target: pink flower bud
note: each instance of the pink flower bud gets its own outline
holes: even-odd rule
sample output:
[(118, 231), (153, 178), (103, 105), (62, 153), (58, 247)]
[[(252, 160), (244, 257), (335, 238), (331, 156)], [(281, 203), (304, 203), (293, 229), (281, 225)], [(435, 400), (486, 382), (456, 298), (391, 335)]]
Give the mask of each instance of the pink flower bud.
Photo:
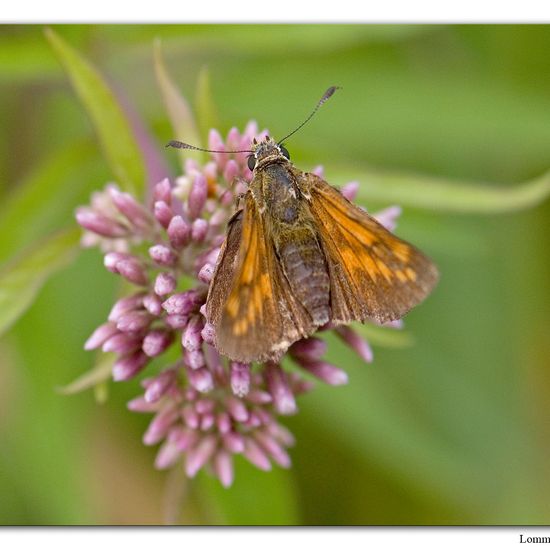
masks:
[(185, 466), (185, 470), (188, 477), (193, 478), (197, 473), (209, 460), (215, 452), (218, 442), (216, 437), (212, 435), (205, 437), (192, 449), (188, 452)]
[(203, 431), (207, 431), (211, 429), (214, 425), (215, 423), (215, 418), (214, 414), (210, 413), (206, 413), (206, 414), (202, 416), (200, 423), (200, 429)]
[(272, 402), (272, 395), (267, 392), (261, 390), (252, 390), (246, 395), (247, 401), (256, 404), (261, 405), (266, 404)]
[(205, 323), (205, 325), (201, 332), (201, 335), (204, 341), (208, 344), (213, 345), (214, 343), (214, 338), (215, 334), (213, 325), (209, 323)]
[(222, 435), (222, 440), (224, 447), (233, 453), (243, 453), (245, 446), (244, 437), (239, 433), (233, 432), (229, 432)]
[(143, 297), (143, 306), (151, 315), (155, 316), (159, 316), (162, 312), (162, 302), (156, 295), (150, 294)]
[(341, 193), (344, 197), (350, 201), (354, 201), (356, 197), (357, 193), (359, 189), (359, 183), (355, 181), (354, 181), (344, 185), (341, 189)]
[(327, 347), (326, 341), (311, 336), (310, 338), (299, 340), (292, 345), (289, 351), (295, 357), (315, 360), (320, 358), (325, 354)]
[(111, 187), (109, 191), (112, 201), (121, 214), (122, 214), (135, 226), (139, 228), (147, 228), (151, 227), (151, 216), (145, 208), (135, 200), (133, 196), (128, 193), (124, 193), (115, 188)]
[(114, 364), (112, 374), (114, 381), (122, 381), (130, 379), (141, 371), (149, 361), (149, 357), (141, 351), (138, 351), (131, 355), (121, 358)]
[(127, 403), (127, 408), (132, 411), (137, 412), (153, 412), (157, 411), (158, 405), (157, 403), (151, 403), (147, 402), (143, 395), (132, 400)]
[(206, 284), (209, 284), (213, 276), (214, 271), (214, 267), (211, 263), (207, 263), (203, 265), (198, 274), (198, 279)]
[(223, 450), (218, 450), (214, 457), (213, 462), (214, 471), (224, 488), (227, 488), (231, 486), (233, 482), (234, 476), (233, 463), (231, 454)]
[(202, 393), (206, 393), (211, 391), (214, 387), (214, 383), (211, 372), (206, 368), (200, 368), (196, 370), (188, 370), (188, 375), (190, 384), (198, 391)]
[(248, 394), (250, 387), (250, 365), (248, 364), (236, 362), (230, 362), (230, 382), (233, 393), (238, 397), (243, 397)]
[(208, 231), (208, 222), (202, 218), (198, 218), (192, 223), (191, 232), (192, 239), (197, 243), (201, 243), (205, 238)]
[(131, 282), (137, 285), (142, 285), (144, 286), (148, 284), (148, 278), (144, 268), (141, 264), (137, 262), (133, 260), (122, 260), (116, 263), (116, 268), (118, 273), (126, 279)]
[(291, 461), (289, 456), (286, 452), (274, 439), (274, 438), (264, 432), (255, 429), (253, 436), (260, 445), (272, 458), (278, 465), (284, 468), (289, 468), (291, 465)]
[(346, 372), (338, 368), (333, 365), (323, 361), (302, 361), (302, 367), (310, 372), (319, 379), (331, 385), (343, 385), (348, 383), (348, 377)]
[(384, 227), (390, 231), (394, 231), (397, 224), (397, 220), (402, 213), (402, 209), (398, 206), (391, 206), (387, 208), (374, 214), (375, 219), (381, 223)]
[(182, 417), (185, 423), (189, 428), (194, 429), (198, 429), (200, 422), (200, 416), (192, 405), (186, 405), (181, 412)]
[(144, 268), (139, 259), (131, 255), (114, 252), (110, 252), (104, 256), (104, 265), (111, 272), (119, 274), (131, 282), (140, 285), (145, 285), (149, 282)]
[(163, 439), (174, 422), (179, 416), (178, 408), (174, 406), (170, 406), (159, 411), (152, 421), (143, 437), (143, 443), (146, 445), (154, 445)]
[(135, 351), (141, 347), (141, 338), (136, 338), (124, 333), (117, 333), (106, 341), (101, 348), (105, 352), (113, 352), (121, 355), (125, 355)]
[(112, 322), (108, 322), (99, 326), (92, 334), (84, 344), (84, 350), (90, 350), (95, 349), (102, 345), (106, 341), (114, 335), (118, 333), (118, 329), (116, 328), (116, 324)]
[(241, 135), (238, 129), (234, 125), (229, 131), (227, 135), (226, 144), (229, 149), (238, 149), (240, 144), (241, 139)]
[(159, 296), (163, 296), (172, 293), (175, 289), (177, 285), (177, 282), (174, 276), (168, 273), (162, 272), (157, 275), (155, 280), (154, 287), (154, 292)]
[(177, 257), (175, 253), (166, 245), (159, 244), (153, 246), (149, 248), (149, 254), (152, 259), (159, 265), (164, 266), (172, 266), (177, 262)]
[(295, 439), (291, 432), (286, 428), (279, 424), (273, 422), (266, 425), (266, 428), (269, 434), (273, 436), (278, 442), (287, 447), (293, 446), (295, 443)]
[(168, 227), (173, 216), (173, 211), (167, 203), (163, 201), (156, 201), (153, 208), (154, 210), (154, 215), (157, 220), (164, 228)]
[(175, 445), (177, 449), (181, 452), (183, 452), (194, 446), (197, 442), (199, 438), (199, 434), (194, 430), (179, 426), (171, 429), (168, 435), (168, 440)]
[(199, 173), (195, 177), (188, 198), (188, 213), (191, 220), (198, 218), (204, 208), (207, 197), (207, 181), (203, 174)]
[(154, 464), (156, 469), (162, 470), (168, 468), (176, 463), (180, 456), (181, 452), (176, 445), (168, 441), (166, 441), (160, 448), (156, 456)]
[(367, 341), (365, 340), (356, 332), (352, 328), (345, 326), (340, 326), (335, 329), (336, 334), (362, 358), (366, 363), (372, 362), (373, 358), (373, 353), (371, 348)]
[(237, 176), (239, 172), (239, 167), (236, 161), (232, 159), (229, 159), (223, 173), (223, 177), (230, 185)]
[(216, 423), (218, 430), (221, 434), (225, 434), (229, 432), (231, 428), (231, 420), (229, 414), (224, 411), (217, 414)]
[(120, 316), (116, 325), (121, 332), (140, 332), (147, 328), (150, 324), (152, 319), (149, 313), (143, 310), (141, 311), (131, 311)]
[(156, 357), (165, 351), (171, 343), (173, 339), (173, 333), (160, 329), (155, 329), (148, 333), (143, 340), (142, 348), (145, 354), (151, 357)]
[[(209, 133), (208, 140), (208, 149), (219, 151), (226, 151), (226, 148), (222, 138), (218, 131), (212, 128)], [(212, 155), (217, 166), (222, 170), (228, 159), (228, 155), (221, 153), (213, 153)]]
[(193, 315), (190, 319), (182, 335), (182, 344), (185, 349), (191, 352), (195, 352), (201, 348), (203, 340), (202, 339), (201, 332), (204, 326), (204, 319), (197, 315)]
[(145, 294), (141, 292), (121, 299), (116, 302), (110, 312), (108, 317), (109, 321), (117, 321), (120, 316), (125, 313), (132, 310), (141, 308), (142, 307)]
[(202, 304), (203, 298), (201, 294), (193, 289), (182, 293), (178, 293), (173, 295), (165, 301), (163, 302), (162, 306), (168, 314), (188, 315), (198, 308), (198, 306)]
[(187, 325), (188, 321), (188, 315), (172, 314), (166, 316), (165, 319), (166, 324), (173, 329), (179, 329), (183, 328)]
[(262, 470), (267, 471), (271, 470), (271, 465), (267, 456), (264, 451), (260, 448), (258, 444), (249, 437), (245, 439), (245, 444), (244, 455), (251, 463), (257, 467)]
[(222, 206), (226, 208), (234, 203), (234, 195), (232, 191), (230, 190), (223, 190), (223, 191), (220, 197), (219, 196), (219, 201)]
[(279, 365), (270, 363), (266, 365), (266, 373), (268, 389), (272, 396), (275, 408), (280, 414), (287, 415), (295, 413), (297, 408), (294, 396), (289, 386), (286, 375)]
[(201, 350), (190, 351), (188, 350), (184, 350), (183, 356), (185, 364), (194, 370), (200, 369), (206, 365), (205, 357)]
[(100, 214), (89, 208), (83, 207), (77, 210), (76, 215), (76, 220), (83, 228), (93, 232), (104, 237), (115, 238), (126, 236), (128, 233), (128, 229), (118, 222)]
[(174, 248), (179, 249), (183, 248), (190, 242), (191, 236), (191, 227), (185, 222), (181, 216), (177, 215), (171, 219), (167, 229), (168, 236), (171, 244)]
[(163, 201), (170, 205), (172, 196), (171, 190), (171, 186), (167, 177), (154, 186), (153, 195), (154, 193), (154, 199), (158, 201)]
[(209, 413), (213, 411), (216, 405), (215, 401), (211, 399), (205, 398), (200, 398), (195, 403), (195, 408), (198, 413), (201, 414)]
[(176, 380), (176, 374), (174, 369), (169, 369), (156, 376), (147, 387), (144, 396), (145, 401), (148, 403), (153, 403), (159, 400)]
[(246, 407), (242, 401), (232, 396), (228, 396), (226, 399), (226, 403), (227, 409), (231, 416), (238, 422), (245, 422), (248, 418), (249, 414)]

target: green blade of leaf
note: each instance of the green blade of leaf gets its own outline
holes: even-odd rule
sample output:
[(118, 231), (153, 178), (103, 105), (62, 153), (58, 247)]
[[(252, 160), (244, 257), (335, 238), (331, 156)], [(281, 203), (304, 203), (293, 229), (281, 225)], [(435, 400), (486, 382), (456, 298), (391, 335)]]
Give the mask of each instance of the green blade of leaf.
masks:
[(210, 72), (205, 65), (200, 71), (197, 79), (196, 98), (196, 106), (200, 129), (200, 133), (206, 140), (210, 129), (219, 127), (219, 119), (213, 97), (211, 86)]
[(0, 241), (0, 260), (6, 259), (17, 250), (51, 230), (58, 220), (71, 216), (77, 198), (83, 191), (83, 187), (90, 188), (90, 184), (96, 171), (91, 164), (93, 157), (93, 149), (89, 143), (78, 143), (60, 151), (50, 157), (15, 188), (0, 205), (0, 235), (10, 235), (10, 238)]
[(399, 330), (391, 328), (383, 327), (372, 324), (353, 323), (353, 328), (372, 345), (391, 348), (405, 348), (414, 344), (414, 337), (409, 333), (403, 330)]
[(529, 208), (541, 203), (550, 196), (550, 171), (533, 180), (510, 186), (500, 186), (483, 183), (453, 181), (443, 178), (377, 171), (350, 174), (344, 178), (342, 174), (350, 171), (335, 171), (340, 181), (356, 180), (361, 182), (357, 198), (358, 202), (379, 201), (383, 203), (393, 203), (401, 205), (449, 212), (487, 214), (511, 212)]
[[(156, 40), (154, 46), (154, 65), (157, 82), (161, 92), (176, 139), (197, 146), (201, 145), (200, 135), (190, 107), (188, 103), (180, 93), (169, 74), (163, 59), (160, 39)], [(198, 151), (188, 150), (178, 150), (183, 165), (185, 158), (195, 158), (199, 160), (203, 157), (204, 153)]]
[(26, 250), (15, 260), (1, 269), (0, 274), (0, 335), (7, 331), (11, 326), (27, 309), (33, 302), (38, 292), (47, 279), (55, 272), (69, 264), (75, 257), (78, 251), (78, 243), (80, 235), (80, 230), (76, 228), (58, 233)]
[(99, 359), (94, 367), (80, 376), (72, 382), (62, 387), (58, 388), (59, 393), (66, 395), (75, 394), (90, 388), (96, 389), (96, 400), (100, 402), (105, 401), (106, 396), (104, 382), (110, 378), (114, 361), (114, 355), (102, 353)]
[(97, 133), (109, 164), (121, 187), (139, 196), (143, 194), (145, 182), (145, 167), (137, 144), (132, 132), (131, 127), (118, 103), (114, 94), (98, 71), (84, 58), (51, 29), (46, 29), (45, 34), (50, 44), (66, 71), (78, 96), (90, 117)]

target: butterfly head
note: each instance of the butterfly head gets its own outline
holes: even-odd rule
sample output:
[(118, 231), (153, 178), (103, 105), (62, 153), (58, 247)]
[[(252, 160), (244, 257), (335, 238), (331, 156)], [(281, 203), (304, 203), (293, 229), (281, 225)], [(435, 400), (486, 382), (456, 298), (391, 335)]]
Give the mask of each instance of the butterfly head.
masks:
[(275, 163), (288, 162), (290, 158), (288, 150), (280, 143), (273, 140), (267, 135), (264, 140), (259, 142), (255, 139), (253, 140), (252, 147), (252, 153), (248, 158), (248, 168), (252, 171), (268, 164)]

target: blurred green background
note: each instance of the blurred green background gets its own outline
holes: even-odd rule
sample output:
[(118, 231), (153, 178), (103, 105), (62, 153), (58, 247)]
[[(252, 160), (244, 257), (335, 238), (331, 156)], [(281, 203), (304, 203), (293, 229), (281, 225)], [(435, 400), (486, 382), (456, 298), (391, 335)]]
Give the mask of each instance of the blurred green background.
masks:
[[(178, 471), (167, 475), (152, 468), (156, 449), (142, 446), (141, 438), (150, 417), (126, 411), (125, 402), (140, 393), (137, 381), (109, 386), (109, 400), (98, 405), (92, 391), (66, 397), (56, 390), (90, 369), (95, 356), (82, 350), (84, 339), (105, 319), (116, 291), (116, 278), (105, 271), (97, 250), (84, 251), (47, 281), (34, 303), (0, 339), (0, 524), (155, 524), (169, 521), (190, 524), (545, 524), (550, 523), (550, 290), (549, 201), (524, 209), (512, 202), (507, 212), (476, 212), (437, 203), (422, 209), (422, 185), (401, 201), (362, 191), (361, 202), (371, 210), (399, 201), (405, 208), (397, 232), (433, 256), (441, 271), (441, 282), (431, 297), (406, 318), (406, 338), (374, 347), (375, 361), (367, 366), (335, 339), (328, 357), (349, 372), (350, 384), (335, 388), (321, 385), (299, 401), (300, 413), (284, 421), (297, 437), (292, 470), (264, 473), (238, 461), (235, 485), (227, 491), (205, 473), (189, 484)], [(56, 32), (91, 61), (126, 100), (158, 139), (159, 151), (177, 174), (176, 157), (161, 148), (173, 134), (155, 78), (152, 42), (161, 37), (165, 61), (175, 83), (196, 108), (195, 93), (198, 77), (207, 65), (220, 130), (243, 126), (252, 117), (278, 137), (295, 128), (330, 84), (345, 88), (288, 145), (295, 163), (304, 170), (323, 163), (327, 180), (336, 184), (381, 170), (414, 175), (410, 184), (432, 177), (452, 182), (492, 182), (493, 188), (506, 192), (550, 169), (550, 26), (275, 25), (223, 26), (145, 26), (89, 25), (53, 27)], [(50, 232), (73, 225), (73, 210), (114, 176), (102, 154), (91, 123), (39, 26), (0, 26), (0, 260), (8, 264)], [(172, 503), (182, 501), (181, 514)]]

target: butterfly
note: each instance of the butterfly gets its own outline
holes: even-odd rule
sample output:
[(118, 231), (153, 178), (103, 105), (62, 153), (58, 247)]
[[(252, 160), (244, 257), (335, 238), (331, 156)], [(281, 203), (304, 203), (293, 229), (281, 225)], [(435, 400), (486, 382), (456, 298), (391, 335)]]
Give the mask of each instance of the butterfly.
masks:
[[(370, 321), (381, 323), (399, 319), (428, 296), (438, 280), (438, 270), (429, 258), (414, 246), (397, 237), (366, 212), (346, 199), (338, 190), (313, 173), (301, 171), (293, 165), (283, 141), (304, 125), (337, 88), (332, 86), (325, 93), (310, 116), (294, 131), (278, 142), (268, 136), (259, 142), (254, 139), (248, 160), (253, 177), (238, 209), (228, 222), (227, 235), (219, 255), (206, 301), (206, 316), (215, 333), (215, 345), (219, 352), (233, 360), (246, 363), (278, 360), (295, 341), (308, 337), (329, 322), (334, 325)], [(197, 148), (173, 140), (169, 145), (184, 148)]]

